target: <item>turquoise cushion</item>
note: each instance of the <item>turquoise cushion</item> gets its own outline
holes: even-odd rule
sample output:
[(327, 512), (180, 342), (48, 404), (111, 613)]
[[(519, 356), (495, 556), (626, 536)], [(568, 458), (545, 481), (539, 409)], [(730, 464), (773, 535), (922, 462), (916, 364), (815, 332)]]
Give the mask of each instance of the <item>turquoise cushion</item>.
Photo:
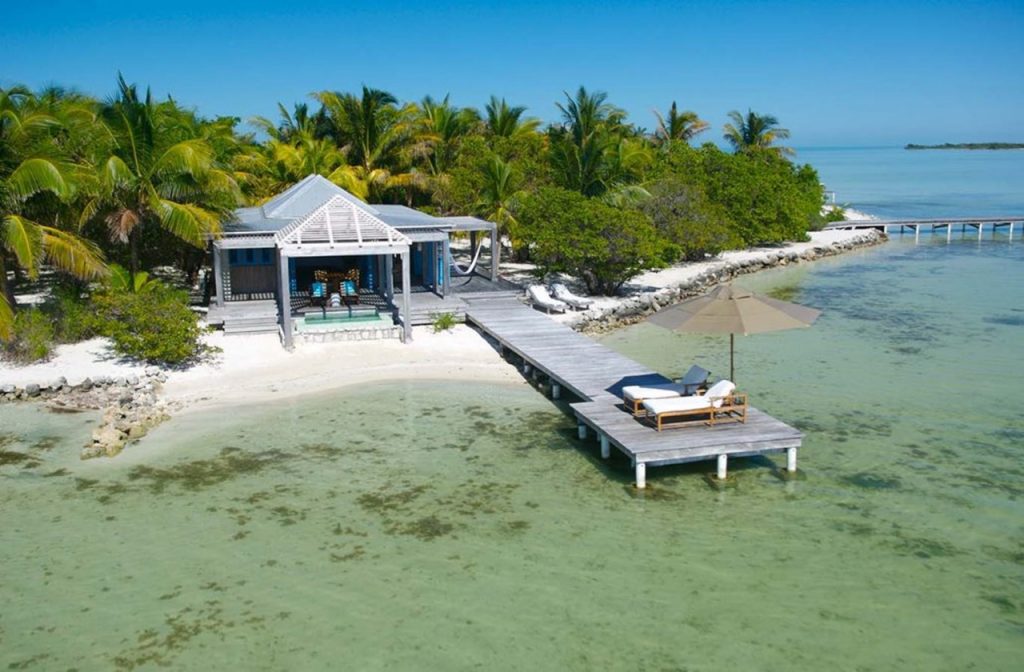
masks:
[(342, 288), (344, 293), (348, 295), (353, 295), (357, 293), (355, 282), (352, 280), (344, 280)]
[(321, 298), (325, 296), (325, 288), (324, 283), (320, 282), (314, 282), (311, 286), (311, 293), (313, 297)]

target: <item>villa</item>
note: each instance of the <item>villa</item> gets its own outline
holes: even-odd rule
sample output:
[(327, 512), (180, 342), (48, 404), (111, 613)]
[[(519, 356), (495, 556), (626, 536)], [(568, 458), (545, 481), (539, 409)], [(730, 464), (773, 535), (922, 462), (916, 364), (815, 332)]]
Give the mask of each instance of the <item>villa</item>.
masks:
[[(515, 293), (516, 287), (498, 278), (499, 249), (496, 224), (473, 217), (437, 217), (399, 205), (370, 205), (319, 175), (311, 175), (260, 206), (238, 209), (221, 237), (210, 241), (214, 282), (208, 318), (209, 324), (222, 325), (226, 333), (278, 331), (284, 346), (291, 349), (297, 334), (313, 331), (344, 330), (351, 325), (382, 324), (409, 341), (413, 324), (428, 324), (437, 313), (464, 314), (464, 298), (474, 295), (503, 295)], [(450, 251), (454, 234), (468, 234), (472, 259), (467, 268), (456, 266)]]

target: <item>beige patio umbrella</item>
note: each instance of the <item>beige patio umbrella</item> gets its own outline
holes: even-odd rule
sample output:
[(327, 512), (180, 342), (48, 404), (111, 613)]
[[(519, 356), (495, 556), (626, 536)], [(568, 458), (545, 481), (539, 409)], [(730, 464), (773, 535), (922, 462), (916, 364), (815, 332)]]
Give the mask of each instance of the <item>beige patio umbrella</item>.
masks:
[(660, 326), (677, 331), (701, 333), (728, 333), (730, 337), (730, 380), (734, 380), (734, 334), (752, 334), (811, 326), (822, 311), (760, 295), (725, 284), (716, 288), (707, 294), (670, 306), (650, 316), (649, 321)]

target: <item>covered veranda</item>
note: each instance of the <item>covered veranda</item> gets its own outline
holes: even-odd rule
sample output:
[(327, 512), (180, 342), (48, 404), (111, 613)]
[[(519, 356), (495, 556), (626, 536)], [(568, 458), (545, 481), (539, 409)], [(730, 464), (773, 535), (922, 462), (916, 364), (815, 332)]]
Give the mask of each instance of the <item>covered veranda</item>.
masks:
[(284, 347), (292, 348), (294, 336), (294, 318), (292, 301), (294, 268), (305, 259), (359, 257), (371, 264), (376, 277), (383, 281), (372, 283), (388, 305), (395, 305), (394, 260), (399, 259), (401, 275), (401, 300), (397, 303), (404, 340), (412, 338), (410, 312), (410, 239), (375, 216), (355, 206), (346, 199), (336, 196), (306, 216), (281, 229), (274, 235), (277, 257), (276, 263), (278, 275), (277, 294)]
[[(276, 303), (276, 321), (280, 326), (283, 345), (292, 347), (296, 330), (295, 319), (303, 320), (310, 307), (310, 283), (316, 268), (335, 269), (350, 268), (362, 276), (355, 283), (360, 307), (384, 308), (391, 317), (395, 307), (404, 339), (412, 339), (411, 300), (412, 283), (410, 277), (412, 240), (371, 213), (338, 196), (273, 232), (224, 236), (213, 243), (214, 278), (216, 283), (212, 304), (225, 312), (241, 298), (256, 313), (265, 314), (266, 309), (258, 306)], [(395, 262), (399, 266), (400, 299), (396, 301)], [(258, 260), (255, 266), (240, 266), (235, 263), (242, 258)], [(343, 311), (342, 306), (326, 307), (329, 299), (326, 295), (324, 311)], [(234, 257), (228, 274), (224, 268), (228, 256)], [(346, 297), (346, 306), (350, 312), (350, 297)], [(335, 292), (339, 288), (331, 286), (328, 292)]]

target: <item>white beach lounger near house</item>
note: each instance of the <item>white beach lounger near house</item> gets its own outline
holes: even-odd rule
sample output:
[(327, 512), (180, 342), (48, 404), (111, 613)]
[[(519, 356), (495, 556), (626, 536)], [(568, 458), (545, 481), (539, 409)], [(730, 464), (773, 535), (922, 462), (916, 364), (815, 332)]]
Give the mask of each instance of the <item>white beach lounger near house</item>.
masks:
[(551, 292), (555, 299), (559, 300), (567, 304), (577, 310), (583, 310), (587, 309), (593, 304), (592, 300), (575, 295), (563, 283), (555, 283), (551, 285)]
[(541, 285), (533, 285), (528, 290), (528, 295), (533, 305), (544, 309), (550, 314), (552, 311), (562, 313), (566, 312), (568, 305), (562, 301), (552, 298), (549, 294), (546, 288)]
[(622, 389), (624, 407), (635, 415), (640, 415), (644, 413), (642, 402), (647, 399), (671, 398), (696, 394), (702, 388), (707, 384), (710, 372), (697, 365), (693, 365), (679, 381), (669, 384), (642, 386), (627, 386)]

